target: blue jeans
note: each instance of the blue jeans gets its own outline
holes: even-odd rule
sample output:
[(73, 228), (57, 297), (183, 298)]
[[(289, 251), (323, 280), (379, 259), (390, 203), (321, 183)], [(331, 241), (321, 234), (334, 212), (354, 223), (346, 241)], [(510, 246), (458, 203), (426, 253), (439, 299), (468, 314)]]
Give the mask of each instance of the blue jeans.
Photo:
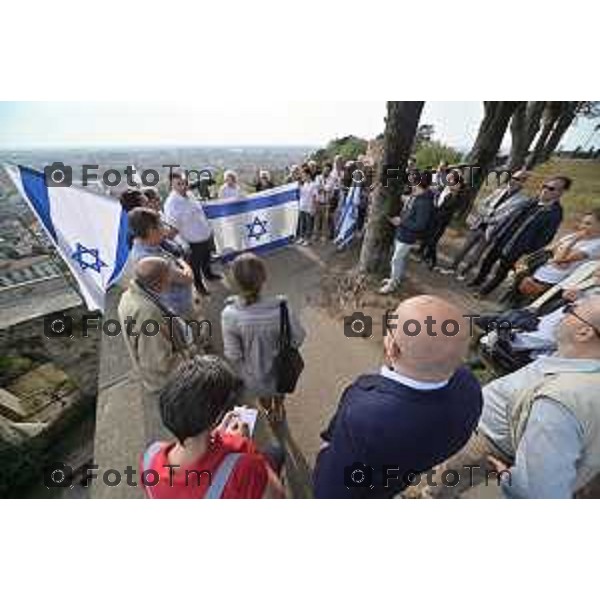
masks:
[(414, 244), (409, 244), (396, 240), (395, 239), (394, 252), (391, 261), (391, 273), (390, 278), (393, 283), (399, 283), (403, 276), (406, 265), (406, 260)]

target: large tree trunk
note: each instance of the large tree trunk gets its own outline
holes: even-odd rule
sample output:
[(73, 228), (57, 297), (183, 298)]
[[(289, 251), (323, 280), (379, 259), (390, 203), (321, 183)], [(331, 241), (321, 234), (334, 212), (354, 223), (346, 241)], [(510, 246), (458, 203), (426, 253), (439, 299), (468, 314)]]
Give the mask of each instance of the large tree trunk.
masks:
[(540, 162), (544, 162), (550, 159), (565, 134), (573, 122), (577, 114), (577, 111), (581, 103), (576, 101), (574, 102), (565, 102), (561, 113), (552, 132), (548, 138), (546, 143), (541, 153)]
[(519, 103), (514, 101), (485, 101), (484, 106), (484, 117), (473, 147), (466, 160), (470, 172), (467, 181), (469, 185), (467, 190), (468, 206), (472, 204), (486, 178), (488, 171), (493, 167), (510, 120)]
[(552, 132), (563, 110), (563, 102), (559, 101), (551, 101), (546, 103), (542, 119), (542, 128), (533, 150), (527, 160), (527, 168), (532, 169), (543, 160), (544, 150), (548, 142)]
[(532, 101), (530, 102), (519, 102), (511, 121), (511, 136), (512, 140), (511, 151), (508, 164), (508, 168), (512, 171), (522, 168), (525, 164), (528, 151), (532, 143), (540, 128), (541, 117), (546, 103), (545, 101)]
[(425, 103), (418, 101), (388, 101), (382, 162), (379, 175), (379, 184), (370, 205), (369, 214), (359, 262), (359, 271), (365, 274), (376, 273), (387, 266), (393, 237), (393, 228), (387, 220), (389, 216), (397, 215), (400, 208), (400, 201), (403, 189), (403, 179), (423, 108)]

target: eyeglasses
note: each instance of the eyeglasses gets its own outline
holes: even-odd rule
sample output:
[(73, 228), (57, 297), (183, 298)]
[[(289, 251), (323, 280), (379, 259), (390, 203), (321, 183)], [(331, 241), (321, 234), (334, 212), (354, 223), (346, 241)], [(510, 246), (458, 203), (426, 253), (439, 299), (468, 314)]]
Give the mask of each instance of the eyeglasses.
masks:
[(582, 317), (576, 312), (576, 308), (574, 304), (570, 304), (565, 307), (564, 312), (566, 314), (572, 315), (574, 317), (578, 320), (592, 329), (596, 336), (600, 338), (600, 329), (599, 329), (591, 323)]

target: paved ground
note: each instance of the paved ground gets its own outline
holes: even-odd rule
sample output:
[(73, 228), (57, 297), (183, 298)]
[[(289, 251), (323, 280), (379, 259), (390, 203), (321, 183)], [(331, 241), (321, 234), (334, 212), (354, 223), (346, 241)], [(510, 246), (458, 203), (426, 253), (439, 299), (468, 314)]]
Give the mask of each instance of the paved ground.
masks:
[[(307, 332), (307, 338), (302, 350), (306, 365), (296, 393), (287, 399), (288, 424), (272, 432), (264, 422), (260, 424), (258, 433), (259, 443), (275, 436), (282, 441), (288, 453), (287, 471), (290, 496), (300, 498), (310, 497), (310, 472), (319, 449), (319, 435), (334, 412), (343, 389), (361, 373), (378, 370), (382, 357), (380, 327), (377, 323), (386, 308), (394, 309), (400, 297), (382, 299), (371, 293), (360, 299), (365, 313), (373, 316), (375, 333), (372, 339), (349, 339), (344, 336), (343, 315), (324, 300), (322, 281), (331, 277), (331, 267), (342, 273), (356, 261), (352, 254), (338, 256), (332, 246), (292, 247), (271, 253), (267, 258), (269, 272), (266, 293), (285, 294), (299, 314)], [(127, 465), (136, 465), (141, 448), (161, 435), (157, 425), (157, 419), (141, 401), (137, 384), (130, 376), (129, 361), (122, 342), (116, 339), (103, 349), (100, 371), (100, 396), (98, 401), (95, 452), (96, 463), (105, 468), (123, 469)], [(399, 295), (428, 292), (442, 293), (471, 312), (479, 307), (464, 293), (464, 288), (452, 280), (429, 272), (420, 265), (410, 262), (408, 278)], [(218, 350), (222, 347), (220, 331), (220, 311), (229, 292), (225, 284), (217, 283), (211, 287), (212, 295), (204, 310), (214, 326), (214, 341)], [(139, 491), (123, 488), (109, 488), (100, 483), (94, 486), (92, 497), (140, 497)]]

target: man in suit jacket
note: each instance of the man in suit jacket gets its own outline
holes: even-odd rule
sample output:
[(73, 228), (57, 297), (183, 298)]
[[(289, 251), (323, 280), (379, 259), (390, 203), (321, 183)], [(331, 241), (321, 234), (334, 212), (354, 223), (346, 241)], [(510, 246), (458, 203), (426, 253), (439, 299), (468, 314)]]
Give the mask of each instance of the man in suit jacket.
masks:
[[(524, 205), (528, 198), (523, 193), (523, 187), (531, 174), (525, 171), (516, 171), (507, 184), (499, 188), (487, 197), (467, 219), (469, 230), (462, 248), (456, 256), (450, 269), (446, 274), (456, 272), (461, 280), (475, 265), (487, 246), (494, 230), (512, 214)], [(462, 268), (458, 267), (463, 263)]]
[[(539, 250), (551, 242), (560, 226), (563, 216), (563, 211), (560, 201), (561, 197), (571, 186), (571, 181), (568, 177), (558, 176), (545, 182), (537, 198), (525, 205), (500, 226), (492, 246), (485, 256), (478, 274), (469, 284), (470, 287), (482, 286), (480, 290), (480, 295), (487, 295), (502, 283), (517, 261), (523, 256)], [(492, 269), (497, 265), (496, 271), (493, 277), (485, 283)]]

